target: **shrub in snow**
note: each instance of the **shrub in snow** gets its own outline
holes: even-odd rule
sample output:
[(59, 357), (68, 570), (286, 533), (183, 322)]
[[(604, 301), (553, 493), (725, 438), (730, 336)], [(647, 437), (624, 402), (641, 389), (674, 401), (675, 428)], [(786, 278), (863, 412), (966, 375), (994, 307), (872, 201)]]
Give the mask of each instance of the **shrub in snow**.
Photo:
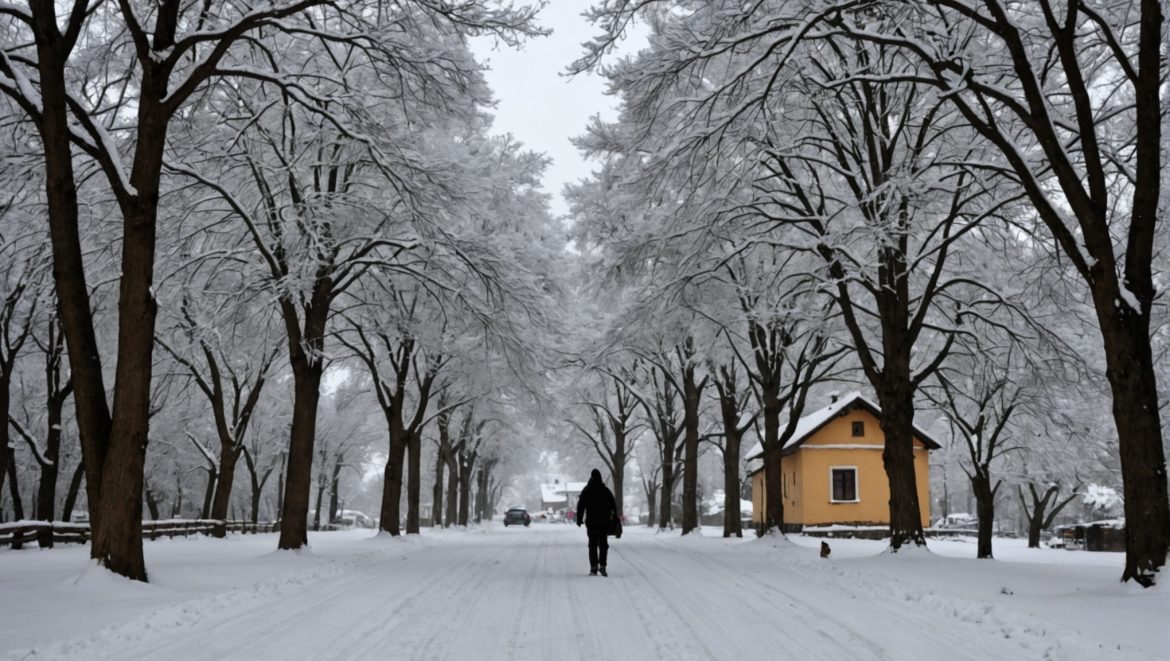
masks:
[(1105, 485), (1089, 484), (1082, 497), (1082, 503), (1097, 515), (1104, 516), (1115, 516), (1122, 510), (1123, 499), (1116, 489)]

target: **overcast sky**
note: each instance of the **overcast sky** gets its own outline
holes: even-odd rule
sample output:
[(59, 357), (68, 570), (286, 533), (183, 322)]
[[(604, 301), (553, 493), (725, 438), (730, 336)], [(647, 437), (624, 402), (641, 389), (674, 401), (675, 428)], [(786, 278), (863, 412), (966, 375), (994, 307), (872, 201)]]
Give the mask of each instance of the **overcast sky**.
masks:
[[(570, 138), (582, 134), (591, 115), (598, 114), (607, 119), (616, 117), (615, 100), (604, 93), (604, 80), (592, 74), (569, 77), (562, 75), (568, 65), (584, 51), (580, 45), (598, 32), (580, 15), (589, 5), (589, 0), (554, 0), (540, 13), (539, 24), (554, 31), (550, 36), (529, 41), (518, 51), (502, 45), (496, 51), (490, 39), (476, 39), (472, 45), (474, 54), (491, 67), (486, 77), (497, 98), (495, 132), (512, 134), (531, 150), (544, 153), (553, 160), (545, 174), (545, 190), (552, 195), (552, 210), (557, 216), (568, 212), (561, 195), (563, 186), (588, 176), (593, 165), (585, 162), (570, 142)], [(635, 51), (645, 37), (636, 31), (623, 42), (622, 52)]]

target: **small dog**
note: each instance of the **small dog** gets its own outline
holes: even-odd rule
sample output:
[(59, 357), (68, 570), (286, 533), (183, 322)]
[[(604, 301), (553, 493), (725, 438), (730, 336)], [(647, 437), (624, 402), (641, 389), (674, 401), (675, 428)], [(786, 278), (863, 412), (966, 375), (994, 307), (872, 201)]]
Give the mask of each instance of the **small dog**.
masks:
[(830, 546), (825, 541), (821, 541), (820, 556), (822, 558), (826, 558), (830, 555), (831, 551)]

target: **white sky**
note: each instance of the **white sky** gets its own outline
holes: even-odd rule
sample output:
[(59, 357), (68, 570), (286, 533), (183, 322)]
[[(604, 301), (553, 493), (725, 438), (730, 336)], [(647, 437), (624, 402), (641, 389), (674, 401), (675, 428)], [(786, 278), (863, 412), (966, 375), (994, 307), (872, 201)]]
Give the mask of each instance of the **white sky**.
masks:
[[(596, 113), (607, 119), (616, 117), (616, 100), (605, 94), (603, 78), (593, 74), (584, 74), (569, 78), (561, 74), (583, 51), (581, 44), (599, 32), (580, 15), (590, 4), (589, 0), (553, 0), (540, 13), (539, 24), (554, 31), (550, 36), (531, 40), (515, 51), (502, 44), (496, 51), (491, 39), (477, 39), (472, 42), (472, 51), (492, 68), (485, 76), (498, 101), (495, 111), (495, 132), (512, 134), (529, 149), (546, 154), (553, 160), (545, 175), (545, 190), (552, 195), (552, 212), (559, 216), (568, 212), (561, 194), (564, 185), (587, 177), (593, 167), (580, 156), (569, 138), (583, 134), (590, 117)], [(622, 52), (633, 52), (645, 39), (644, 32), (636, 30), (624, 40)]]

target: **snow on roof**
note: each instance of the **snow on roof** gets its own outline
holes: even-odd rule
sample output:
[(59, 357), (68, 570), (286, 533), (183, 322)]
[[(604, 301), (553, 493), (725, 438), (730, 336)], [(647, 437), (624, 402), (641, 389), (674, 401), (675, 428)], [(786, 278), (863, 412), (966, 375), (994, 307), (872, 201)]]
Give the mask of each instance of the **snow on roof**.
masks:
[(558, 484), (541, 484), (542, 502), (549, 503), (564, 502), (566, 498), (562, 485)]
[[(830, 421), (833, 417), (858, 404), (865, 406), (877, 415), (881, 415), (879, 406), (856, 390), (843, 396), (826, 406), (803, 417), (798, 421), (795, 431), (784, 447), (786, 449), (795, 447), (802, 443), (811, 434)], [(763, 455), (762, 442), (756, 442), (745, 456), (749, 460), (757, 459)], [(930, 446), (938, 446), (921, 428), (914, 424), (914, 433)], [(787, 419), (780, 422), (781, 429), (787, 424)]]
[(567, 483), (540, 484), (541, 489), (542, 501), (546, 503), (552, 503), (565, 502), (567, 499), (567, 494), (573, 494), (580, 493), (584, 488), (587, 482), (565, 482)]
[[(722, 500), (718, 501), (710, 501), (705, 504), (704, 515), (711, 516), (721, 514), (724, 510)], [(740, 499), (740, 513), (741, 517), (747, 516), (751, 516), (753, 512), (753, 503), (749, 500)]]
[(1054, 526), (1055, 530), (1071, 529), (1081, 527), (1088, 527), (1097, 526), (1107, 528), (1125, 529), (1125, 518), (1116, 518), (1114, 519), (1107, 519), (1091, 521), (1072, 523), (1056, 526)]
[[(725, 491), (721, 489), (715, 489), (708, 497), (703, 500), (703, 510), (705, 515), (714, 515), (722, 513), (724, 509), (724, 501)], [(753, 504), (751, 500), (740, 499), (740, 506), (741, 514), (751, 515), (753, 508)]]

